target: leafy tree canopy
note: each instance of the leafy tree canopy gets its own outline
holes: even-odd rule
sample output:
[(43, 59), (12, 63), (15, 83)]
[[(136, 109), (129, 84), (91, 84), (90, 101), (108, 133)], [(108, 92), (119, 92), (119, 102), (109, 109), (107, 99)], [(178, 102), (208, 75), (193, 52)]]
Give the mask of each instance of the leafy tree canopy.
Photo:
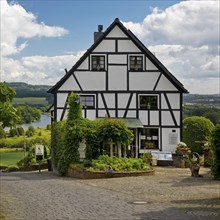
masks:
[(13, 107), (11, 103), (16, 93), (15, 90), (7, 86), (5, 82), (0, 82), (0, 124), (3, 128), (6, 127), (12, 127), (16, 125), (16, 124), (19, 120), (19, 118), (16, 113), (16, 109)]

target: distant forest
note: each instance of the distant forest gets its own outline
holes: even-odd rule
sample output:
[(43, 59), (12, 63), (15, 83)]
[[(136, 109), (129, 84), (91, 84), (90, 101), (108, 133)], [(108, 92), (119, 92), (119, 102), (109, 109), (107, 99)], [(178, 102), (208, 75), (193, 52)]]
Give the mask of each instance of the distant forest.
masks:
[(33, 85), (21, 82), (10, 82), (12, 83), (7, 83), (8, 86), (14, 88), (16, 92), (16, 94), (15, 98), (19, 98), (34, 97), (45, 97), (48, 102), (48, 103), (52, 104), (53, 102), (53, 95), (46, 92), (52, 87), (48, 85)]

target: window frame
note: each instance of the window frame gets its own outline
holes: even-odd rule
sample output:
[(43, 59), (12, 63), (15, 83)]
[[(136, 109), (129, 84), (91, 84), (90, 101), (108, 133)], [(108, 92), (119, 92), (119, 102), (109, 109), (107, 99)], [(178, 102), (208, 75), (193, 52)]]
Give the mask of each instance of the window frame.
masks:
[[(142, 95), (143, 94), (139, 95), (139, 109), (142, 110), (156, 110), (160, 109), (158, 107), (158, 96), (156, 95), (146, 95), (144, 94)], [(142, 102), (140, 101), (144, 100), (140, 97), (147, 97), (149, 99), (156, 98), (155, 102), (154, 100), (153, 100), (156, 104), (155, 106), (155, 104), (152, 106), (147, 103), (149, 103), (148, 99), (145, 105), (140, 103)]]
[[(91, 70), (94, 71), (105, 71), (105, 56), (103, 55), (92, 55), (91, 58)], [(101, 60), (103, 63), (104, 64), (100, 64)], [(94, 62), (96, 61), (97, 63), (95, 64)], [(103, 67), (102, 67), (99, 65), (103, 65)], [(96, 67), (99, 66), (101, 67), (98, 68)], [(103, 58), (103, 60), (100, 59)], [(97, 60), (94, 60), (95, 59)]]
[[(137, 72), (142, 71), (144, 70), (143, 66), (144, 66), (143, 56), (138, 56), (132, 55), (130, 56), (129, 57), (129, 63), (130, 71)], [(141, 62), (142, 63), (138, 64), (139, 60)], [(135, 66), (140, 66), (136, 68), (135, 67)], [(133, 65), (134, 65), (134, 67), (130, 67)], [(141, 58), (140, 60), (137, 59)], [(135, 60), (132, 60), (133, 59)]]
[[(82, 106), (83, 109), (95, 109), (95, 95), (80, 95), (79, 99), (80, 97), (80, 102)], [(87, 98), (91, 98), (92, 96), (92, 101), (86, 100)], [(87, 105), (88, 103), (92, 103), (94, 105)], [(82, 98), (85, 98), (85, 101), (82, 102)]]
[[(143, 150), (156, 150), (160, 149), (160, 140), (159, 142), (160, 135), (159, 128), (149, 128), (145, 127), (141, 129), (140, 134), (140, 149)], [(144, 137), (145, 135), (145, 139)]]

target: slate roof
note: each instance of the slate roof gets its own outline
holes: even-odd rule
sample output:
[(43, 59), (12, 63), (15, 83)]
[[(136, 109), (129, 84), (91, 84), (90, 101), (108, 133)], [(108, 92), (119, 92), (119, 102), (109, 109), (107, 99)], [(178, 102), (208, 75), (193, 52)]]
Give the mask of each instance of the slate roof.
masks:
[(52, 87), (47, 91), (50, 93), (55, 93), (69, 77), (80, 65), (89, 55), (99, 44), (113, 29), (116, 25), (123, 31), (125, 35), (127, 35), (130, 40), (144, 53), (145, 53), (149, 60), (173, 83), (177, 88), (180, 92), (184, 93), (188, 93), (188, 92), (181, 83), (181, 82), (177, 80), (161, 62), (152, 54), (136, 36), (122, 24), (118, 18), (117, 17), (114, 21), (98, 39), (84, 54), (75, 64), (63, 77), (60, 81), (59, 81)]

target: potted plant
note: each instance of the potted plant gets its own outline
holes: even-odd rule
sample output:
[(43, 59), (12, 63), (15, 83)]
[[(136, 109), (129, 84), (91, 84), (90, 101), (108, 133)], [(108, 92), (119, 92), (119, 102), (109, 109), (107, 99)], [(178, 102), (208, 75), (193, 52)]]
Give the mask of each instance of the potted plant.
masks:
[(184, 159), (184, 156), (190, 154), (191, 152), (190, 150), (184, 142), (179, 142), (177, 145), (175, 153), (172, 154), (173, 161), (173, 165), (176, 167), (180, 168), (184, 168), (186, 167), (186, 163)]
[(200, 164), (200, 156), (197, 152), (193, 152), (187, 155), (185, 155), (185, 160), (189, 165), (189, 167), (191, 172), (191, 176), (195, 177), (199, 177), (200, 175), (199, 176)]
[(183, 142), (179, 142), (176, 149), (176, 153), (182, 155), (188, 154), (191, 153), (190, 148), (189, 150), (189, 146), (188, 148), (187, 145)]

